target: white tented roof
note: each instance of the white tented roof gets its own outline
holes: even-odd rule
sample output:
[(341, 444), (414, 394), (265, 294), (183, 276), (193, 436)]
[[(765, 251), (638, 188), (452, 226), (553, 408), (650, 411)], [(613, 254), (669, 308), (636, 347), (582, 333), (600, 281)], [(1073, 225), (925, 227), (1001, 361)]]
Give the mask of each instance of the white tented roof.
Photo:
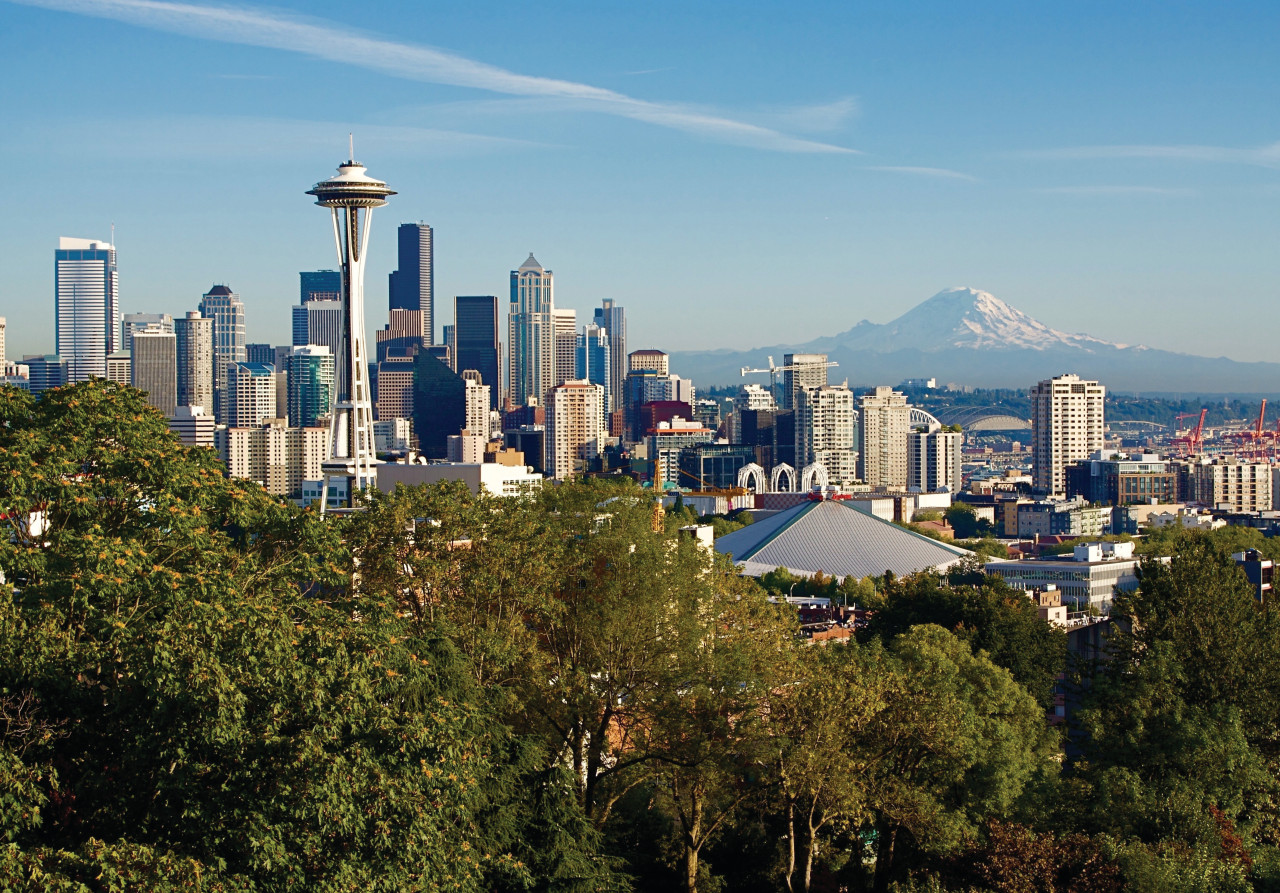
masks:
[(781, 566), (799, 574), (810, 575), (819, 571), (837, 577), (881, 576), (887, 569), (899, 576), (925, 570), (946, 568), (972, 553), (962, 548), (936, 541), (866, 513), (841, 500), (824, 500), (803, 503), (720, 538), (715, 543), (716, 550), (730, 555), (748, 576), (756, 576)]

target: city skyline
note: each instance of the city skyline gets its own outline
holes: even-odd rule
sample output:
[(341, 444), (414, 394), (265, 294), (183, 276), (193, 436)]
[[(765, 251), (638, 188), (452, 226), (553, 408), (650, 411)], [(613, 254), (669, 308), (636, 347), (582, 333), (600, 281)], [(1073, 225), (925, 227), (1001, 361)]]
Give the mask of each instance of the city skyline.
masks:
[[(1208, 4), (1155, 13), (1087, 6), (1056, 14), (997, 3), (982, 15), (931, 4), (929, 13), (853, 12), (824, 3), (784, 16), (756, 3), (731, 23), (709, 13), (670, 10), (670, 28), (654, 30), (662, 14), (549, 7), (530, 19), (492, 8), (434, 11), (430, 26), (408, 11), (373, 3), (353, 38), (386, 51), (376, 65), (361, 65), (346, 44), (325, 45), (344, 17), (336, 4), (309, 4), (307, 20), (260, 7), (61, 1), (6, 5), (5, 66), (22, 89), (10, 98), (16, 126), (0, 137), (8, 155), (49, 188), (46, 201), (3, 233), (11, 249), (0, 262), (0, 314), (9, 317), (10, 356), (53, 350), (48, 248), (61, 236), (101, 238), (114, 220), (121, 261), (120, 310), (182, 314), (214, 283), (226, 283), (243, 298), (253, 340), (287, 344), (297, 272), (328, 267), (323, 229), (291, 196), (298, 175), (331, 165), (355, 131), (357, 153), (400, 186), (403, 202), (379, 225), (370, 262), (370, 310), (386, 304), (376, 284), (395, 267), (394, 226), (420, 219), (434, 226), (439, 301), (461, 294), (503, 294), (502, 277), (531, 250), (560, 274), (558, 304), (584, 313), (606, 298), (630, 309), (630, 344), (673, 350), (799, 343), (868, 319), (882, 323), (946, 285), (972, 285), (1002, 295), (1052, 326), (1120, 341), (1244, 360), (1272, 358), (1267, 334), (1190, 323), (1209, 301), (1232, 301), (1244, 314), (1269, 309), (1280, 274), (1273, 250), (1279, 152), (1263, 111), (1273, 99), (1266, 43), (1279, 13), (1264, 5), (1240, 7), (1228, 20)], [(320, 98), (360, 91), (367, 112), (337, 121)], [(663, 263), (663, 290), (628, 271), (636, 260)], [(234, 210), (250, 199), (261, 212), (246, 222)], [(113, 175), (132, 164), (147, 168), (144, 180)], [(269, 40), (250, 32), (272, 22)]]

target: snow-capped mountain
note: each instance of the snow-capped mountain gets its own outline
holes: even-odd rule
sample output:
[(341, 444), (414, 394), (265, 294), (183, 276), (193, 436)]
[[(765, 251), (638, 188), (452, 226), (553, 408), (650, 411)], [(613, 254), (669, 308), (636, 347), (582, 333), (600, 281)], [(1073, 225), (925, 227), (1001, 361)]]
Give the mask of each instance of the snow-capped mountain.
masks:
[(1207, 358), (1112, 342), (1053, 329), (984, 290), (960, 287), (946, 289), (885, 324), (862, 321), (849, 330), (802, 344), (763, 347), (747, 351), (682, 352), (671, 355), (671, 369), (702, 386), (740, 384), (742, 366), (762, 367), (770, 354), (779, 365), (785, 353), (822, 352), (840, 365), (828, 372), (833, 383), (847, 379), (852, 386), (895, 384), (907, 378), (930, 377), (980, 387), (1027, 387), (1044, 378), (1070, 371), (1102, 382), (1113, 390), (1201, 393), (1280, 393), (1280, 363), (1240, 363), (1226, 358)]
[(886, 325), (877, 325), (865, 321), (832, 340), (843, 345), (884, 353), (904, 349), (918, 349), (926, 352), (950, 348), (1047, 350), (1056, 347), (1091, 349), (1099, 346), (1124, 347), (1084, 335), (1070, 334), (1049, 327), (987, 292), (965, 287), (945, 289)]

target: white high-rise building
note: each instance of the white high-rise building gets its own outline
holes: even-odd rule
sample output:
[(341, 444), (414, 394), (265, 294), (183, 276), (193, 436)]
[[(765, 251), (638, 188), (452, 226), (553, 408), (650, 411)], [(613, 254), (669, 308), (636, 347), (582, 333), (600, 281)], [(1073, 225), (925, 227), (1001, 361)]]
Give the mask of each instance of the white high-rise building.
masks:
[(907, 436), (910, 431), (910, 407), (905, 396), (889, 387), (877, 387), (873, 393), (861, 397), (858, 424), (858, 476), (865, 483), (875, 488), (890, 489), (905, 489), (908, 484)]
[(555, 362), (554, 384), (558, 385), (565, 382), (578, 379), (576, 372), (576, 349), (577, 343), (576, 320), (576, 311), (571, 309), (554, 308), (553, 313)]
[(231, 428), (248, 428), (260, 426), (267, 419), (277, 418), (277, 380), (274, 366), (270, 364), (241, 362), (229, 365), (227, 372), (228, 379), (227, 396), (227, 426)]
[(147, 393), (148, 402), (166, 416), (173, 416), (177, 405), (177, 356), (176, 335), (171, 331), (165, 331), (160, 323), (156, 323), (133, 331), (131, 338), (131, 358), (130, 377), (132, 386)]
[(531, 253), (523, 265), (510, 274), (509, 351), (509, 382), (508, 393), (513, 407), (526, 406), (532, 398), (540, 404), (545, 400), (547, 392), (555, 385), (556, 363), (556, 347), (554, 309), (554, 273), (542, 267)]
[(565, 480), (581, 472), (585, 463), (597, 457), (605, 442), (606, 434), (602, 424), (604, 391), (602, 387), (586, 381), (570, 381), (551, 390), (548, 394), (545, 417), (544, 471), (558, 480)]
[(1104, 447), (1104, 414), (1105, 388), (1096, 381), (1085, 380), (1074, 374), (1065, 374), (1040, 382), (1030, 390), (1033, 428), (1033, 488), (1052, 496), (1066, 496), (1066, 468), (1078, 461), (1086, 460), (1094, 452)]
[[(624, 308), (615, 304), (612, 299), (604, 299), (594, 312), (593, 319), (595, 325), (605, 330), (608, 339), (610, 379), (606, 395), (610, 411), (621, 409), (628, 366), (626, 349), (627, 339), (625, 313)], [(594, 376), (587, 376), (594, 382)]]
[(177, 356), (177, 400), (179, 406), (202, 407), (207, 417), (212, 419), (214, 410), (214, 373), (213, 320), (202, 316), (199, 311), (188, 311), (185, 316), (174, 321)]
[(55, 337), (57, 354), (67, 363), (68, 383), (82, 382), (90, 377), (105, 377), (107, 372), (106, 356), (121, 349), (119, 338), (120, 322), (116, 252), (114, 245), (103, 241), (61, 237), (55, 255)]
[(294, 496), (301, 492), (303, 481), (319, 479), (328, 449), (328, 430), (324, 428), (290, 428), (282, 418), (267, 418), (260, 426), (219, 429), (216, 434), (216, 441), (230, 476), (257, 481), (273, 495)]
[(491, 435), (490, 390), (488, 385), (483, 385), (470, 378), (465, 378), (465, 421), (464, 428), (472, 435), (482, 437), (486, 443)]
[(962, 479), (962, 455), (963, 433), (959, 431), (938, 430), (932, 431), (910, 431), (907, 440), (908, 489), (926, 493), (946, 491), (954, 493), (961, 489)]
[(797, 392), (795, 457), (798, 472), (811, 463), (821, 464), (826, 468), (830, 485), (848, 489), (857, 479), (857, 452), (854, 447), (854, 394), (845, 386), (824, 386)]
[(729, 438), (732, 443), (742, 443), (742, 415), (744, 411), (771, 411), (777, 408), (773, 395), (769, 390), (758, 384), (747, 384), (740, 387), (733, 399), (733, 411), (729, 421)]

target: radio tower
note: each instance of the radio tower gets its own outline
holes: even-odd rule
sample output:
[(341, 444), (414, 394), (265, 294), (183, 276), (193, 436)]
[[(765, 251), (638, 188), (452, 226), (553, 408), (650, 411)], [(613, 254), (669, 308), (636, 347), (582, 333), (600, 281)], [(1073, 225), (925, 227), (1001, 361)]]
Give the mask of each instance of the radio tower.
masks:
[(371, 210), (386, 204), (388, 196), (396, 194), (385, 183), (366, 176), (364, 165), (354, 161), (353, 139), (349, 159), (339, 166), (337, 175), (315, 185), (307, 194), (316, 196), (316, 204), (331, 209), (337, 253), (342, 276), (342, 295), (346, 308), (339, 356), (335, 358), (336, 379), (345, 379), (346, 391), (336, 389), (331, 414), (328, 457), (322, 468), (323, 479), (321, 513), (327, 510), (331, 477), (345, 477), (350, 481), (349, 495), (376, 485), (376, 458), (365, 331), (363, 291)]

